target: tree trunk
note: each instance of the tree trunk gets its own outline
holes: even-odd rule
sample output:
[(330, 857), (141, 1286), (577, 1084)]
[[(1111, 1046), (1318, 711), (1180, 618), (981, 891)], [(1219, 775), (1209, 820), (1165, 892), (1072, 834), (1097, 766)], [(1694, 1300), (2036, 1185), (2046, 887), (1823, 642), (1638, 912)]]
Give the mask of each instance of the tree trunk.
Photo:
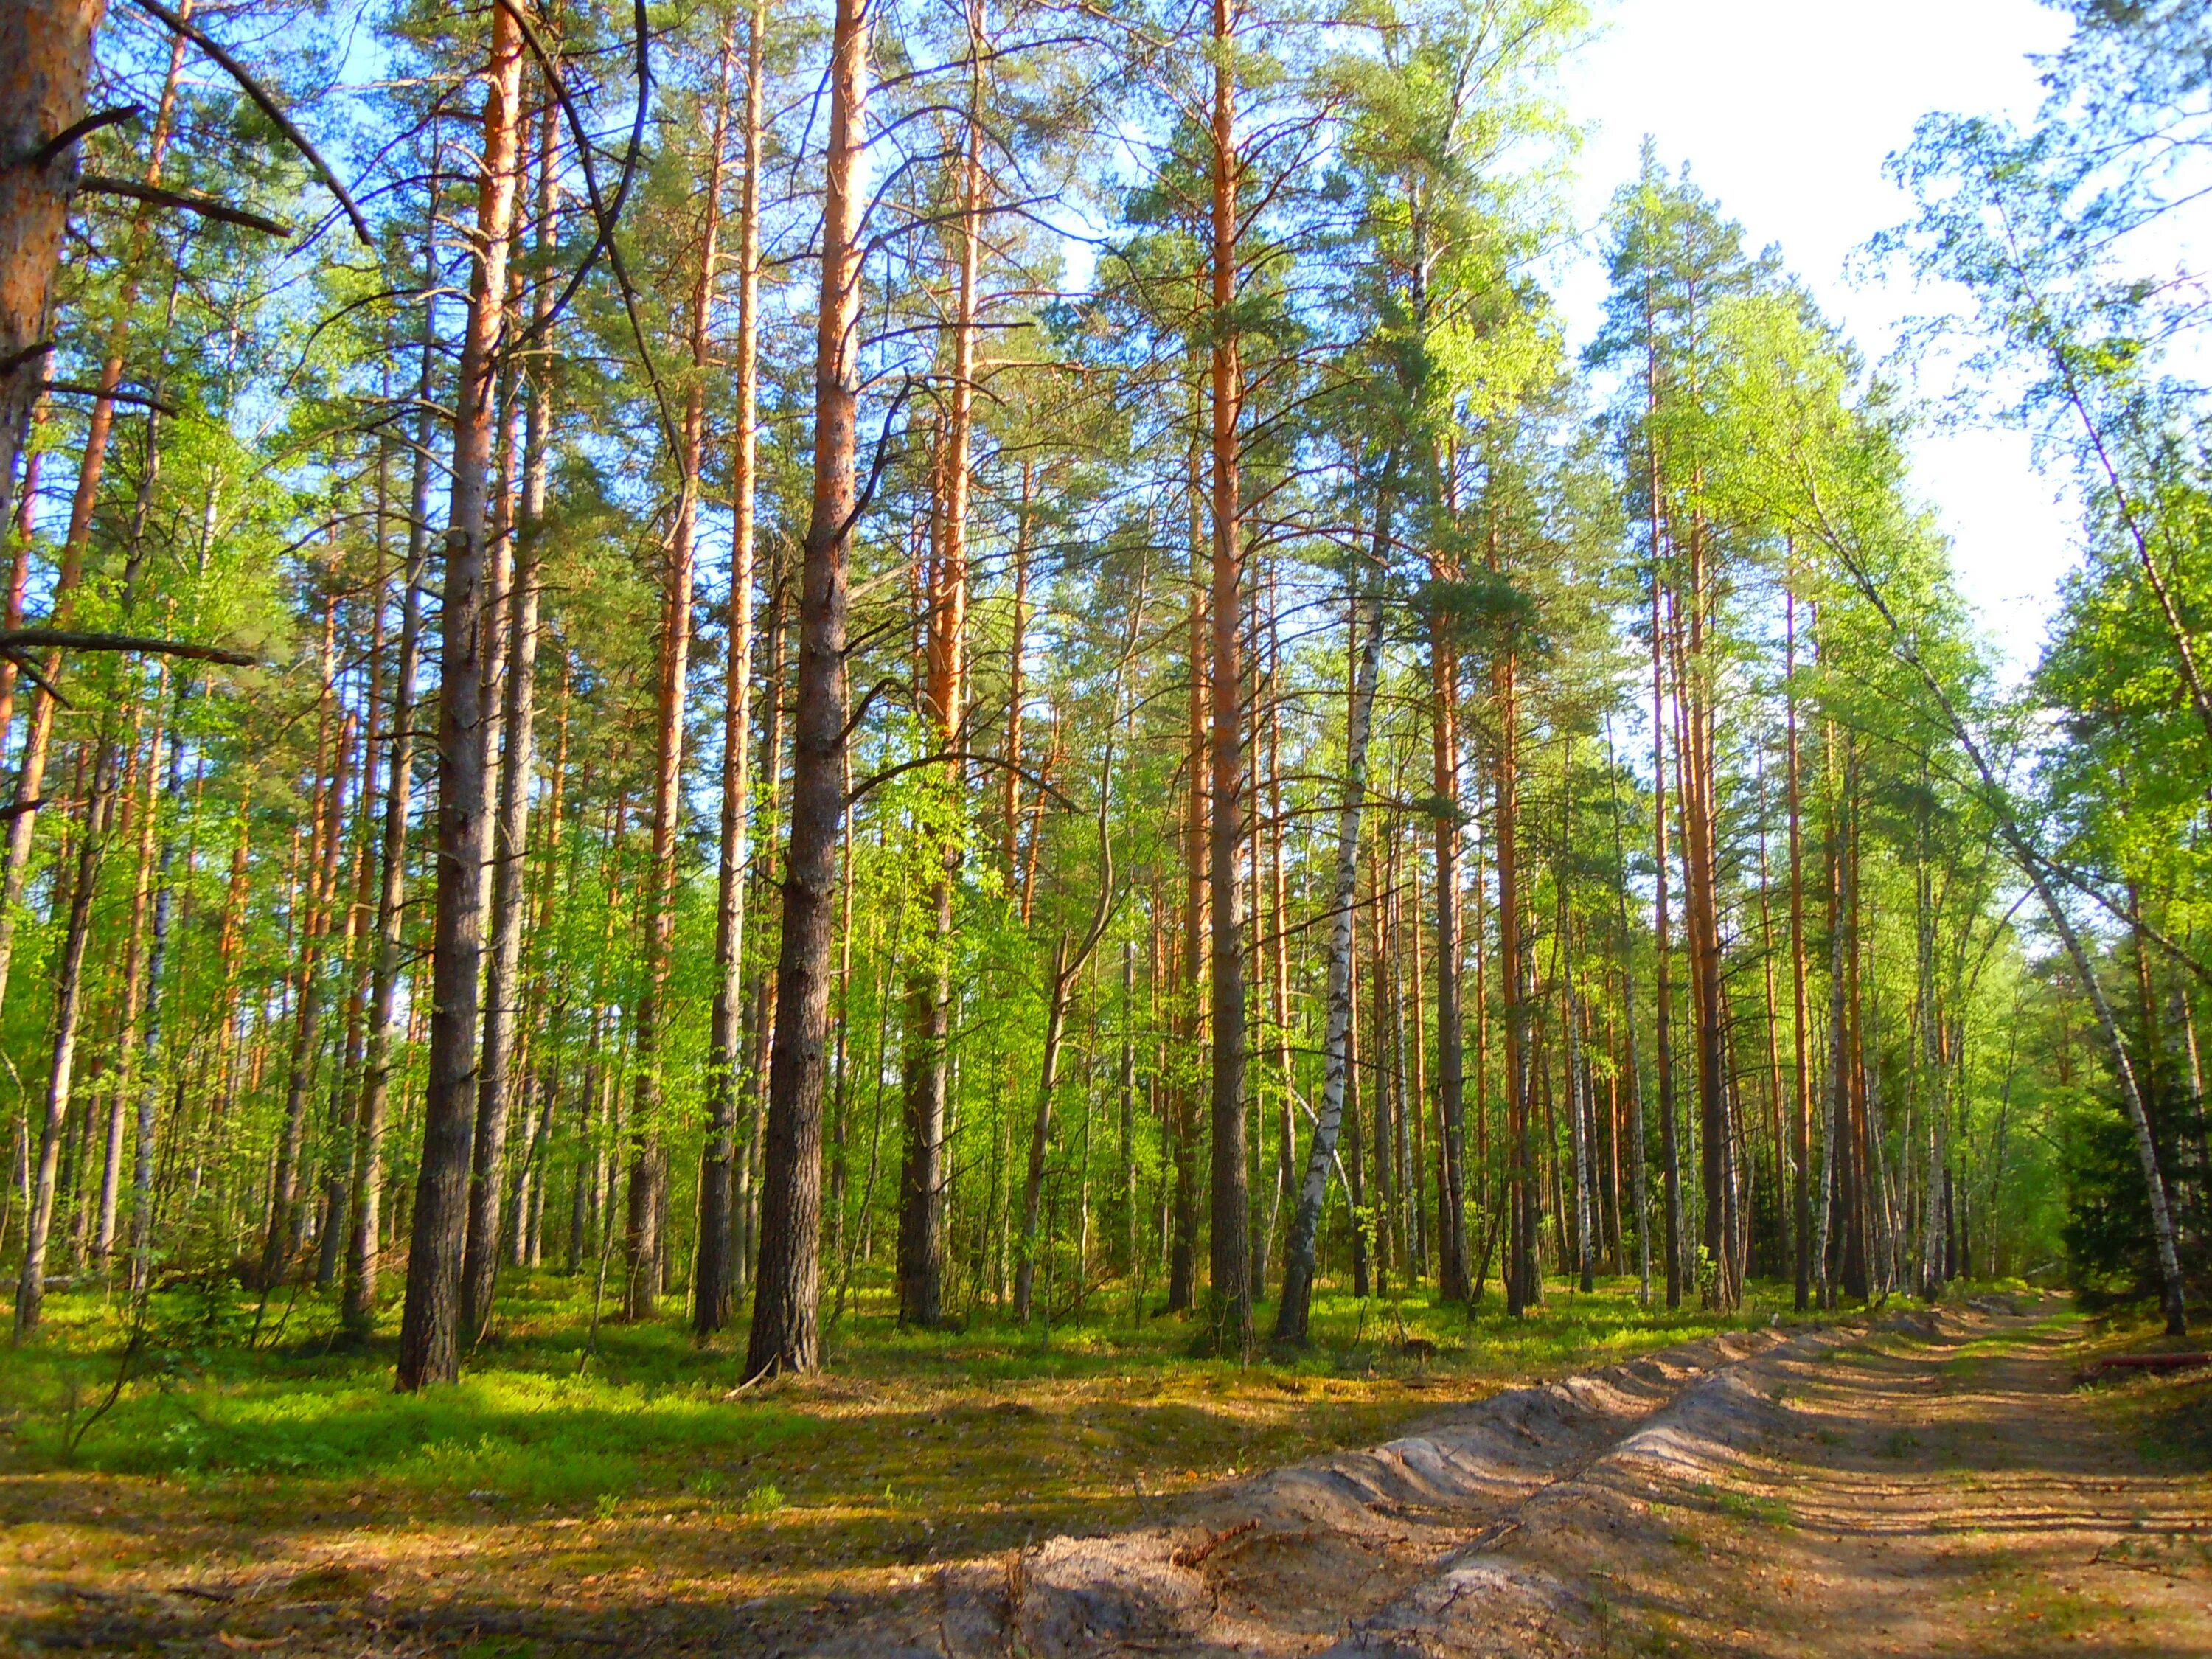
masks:
[(818, 1293), (824, 1057), (836, 869), (847, 734), (840, 669), (845, 651), (848, 567), (856, 495), (859, 317), (863, 264), (861, 163), (871, 0), (836, 0), (830, 80), (831, 88), (817, 342), (814, 476), (804, 565), (791, 815), (768, 1101), (759, 1264), (745, 1376), (816, 1370), (820, 1360)]
[(1211, 799), (1210, 808), (1212, 1164), (1210, 1264), (1216, 1346), (1249, 1355), (1253, 1340), (1244, 1119), (1246, 1020), (1240, 886), (1237, 869), (1244, 804), (1242, 743), (1241, 584), (1243, 556), (1240, 491), (1242, 368), (1232, 309), (1239, 291), (1234, 52), (1235, 9), (1231, 0), (1214, 0), (1212, 30), (1216, 51), (1212, 125), (1212, 349)]
[(1465, 1219), (1464, 1038), (1460, 985), (1458, 659), (1452, 623), (1441, 608), (1432, 608), (1429, 619), (1431, 711), (1432, 791), (1436, 804), (1432, 823), (1436, 870), (1436, 945), (1437, 1059), (1443, 1153), (1443, 1188), (1438, 1196), (1438, 1295), (1446, 1302), (1464, 1303), (1472, 1294)]
[(2146, 1102), (2107, 999), (2076, 928), (2053, 890), (2050, 871), (2010, 811), (2008, 802), (1981, 749), (1862, 568), (1853, 561), (1851, 573), (1890, 629), (1894, 647), (1914, 667), (1933, 696), (1984, 784), (1984, 797), (1994, 810), (2000, 833), (2015, 862), (2031, 881), (2092, 1002), (2123, 1097), (2145, 1183), (2161, 1277), (2162, 1299), (2168, 1335), (2186, 1334), (2185, 1289), (2179, 1261), (2174, 1227)]
[(459, 1297), (474, 1114), (483, 921), (478, 898), (488, 837), (482, 681), (483, 600), (497, 349), (502, 331), (522, 118), (520, 103), (522, 46), (515, 15), (502, 5), (492, 12), (468, 319), (459, 366), (442, 610), (439, 742), (439, 835), (423, 1151), (416, 1185), (397, 1384), (403, 1392), (458, 1377)]
[(136, 815), (136, 842), (131, 900), (121, 969), (122, 1009), (117, 1042), (117, 1074), (110, 1098), (106, 1149), (92, 1255), (104, 1271), (111, 1260), (117, 1234), (127, 1113), (131, 1101), (144, 997), (148, 915), (151, 898), (158, 762), (164, 738), (161, 712), (167, 688), (166, 665), (161, 686), (154, 696), (155, 719), (140, 757), (134, 732), (132, 771), (143, 765), (143, 790), (130, 781), (125, 786)]
[(709, 313), (718, 256), (730, 74), (734, 56), (734, 24), (723, 48), (720, 95), (713, 130), (699, 262), (689, 307), (688, 344), (692, 370), (685, 388), (681, 433), (679, 495), (664, 580), (657, 712), (657, 754), (646, 933), (635, 1030), (635, 1059), (625, 1247), (624, 1317), (634, 1321), (653, 1316), (666, 1269), (669, 1244), (661, 1221), (667, 1203), (663, 1084), (665, 1004), (676, 918), (684, 707), (691, 629), (696, 533), (704, 448)]
[(1810, 1178), (1811, 1151), (1810, 1114), (1811, 1077), (1804, 924), (1801, 821), (1801, 763), (1795, 675), (1796, 671), (1796, 623), (1794, 590), (1785, 592), (1785, 702), (1792, 999), (1794, 1042), (1792, 1135), (1796, 1169), (1794, 1192), (1796, 1240), (1795, 1308), (1801, 1312), (1811, 1308), (1814, 1248)]
[[(510, 1103), (515, 1090), (517, 1023), (523, 988), (522, 941), (530, 905), (527, 865), (530, 796), (535, 776), (535, 682), (550, 443), (550, 388), (544, 365), (534, 357), (524, 371), (526, 405), (523, 494), (512, 540), (513, 557), (504, 600), (504, 665), (490, 900), (490, 957), (486, 981), (459, 1318), (463, 1341), (479, 1342), (489, 1325), (497, 1274)], [(548, 93), (539, 111), (534, 250), (540, 273), (535, 284), (532, 324), (542, 321), (550, 307), (557, 199), (557, 108)]]
[[(0, 0), (0, 154), (10, 159), (0, 171), (0, 526), (10, 520), (17, 465), (31, 413), (46, 380), (52, 334), (51, 285), (60, 258), (75, 170), (74, 145), (33, 167), (27, 161), (82, 118), (92, 67), (94, 40), (104, 10), (104, 0)], [(0, 966), (0, 994), (4, 994), (4, 966)]]
[(1028, 628), (1030, 523), (1034, 491), (1034, 459), (1024, 457), (1011, 560), (1012, 586), (1005, 742), (1006, 765), (1002, 776), (1002, 854), (1009, 882), (1017, 879), (1020, 867), (1019, 839), (1023, 751), (1025, 658)]
[[(317, 1063), (323, 1002), (325, 946), (340, 871), (355, 720), (349, 710), (340, 722), (330, 762), (330, 780), (311, 838), (303, 899), (304, 919), (300, 929), (299, 960), (284, 1116), (277, 1146), (269, 1217), (259, 1262), (259, 1286), (265, 1293), (288, 1270), (299, 1226), (298, 1207), (308, 1098)], [(324, 665), (325, 704), (334, 700), (334, 600), (326, 625)]]
[(146, 970), (146, 996), (140, 1054), (131, 1212), (130, 1291), (134, 1297), (143, 1294), (150, 1282), (155, 1194), (155, 1155), (160, 1097), (163, 1082), (160, 1065), (164, 1032), (164, 981), (174, 901), (173, 873), (185, 800), (183, 717), (188, 696), (189, 684), (180, 681), (167, 738), (167, 775), (164, 788), (168, 816), (162, 828), (155, 872), (149, 946)]
[[(1188, 696), (1184, 763), (1188, 783), (1182, 831), (1185, 880), (1182, 926), (1182, 1036), (1188, 1063), (1195, 1067), (1203, 1052), (1206, 1033), (1201, 1000), (1206, 975), (1207, 789), (1206, 759), (1208, 646), (1206, 558), (1204, 537), (1203, 454), (1197, 422), (1201, 391), (1194, 381), (1192, 434), (1186, 475), (1191, 569), (1187, 628)], [(1200, 1136), (1196, 1079), (1188, 1072), (1175, 1079), (1170, 1098), (1175, 1173), (1173, 1220), (1167, 1303), (1170, 1312), (1187, 1312), (1195, 1304), (1200, 1199), (1197, 1160)]]
[(14, 1335), (19, 1342), (40, 1325), (43, 1306), (45, 1264), (55, 1202), (61, 1139), (69, 1118), (75, 1057), (81, 1025), (84, 956), (91, 929), (91, 912), (117, 785), (118, 755), (103, 733), (76, 854), (75, 882), (55, 975), (54, 1033), (41, 1137), (24, 1252), (15, 1296)]
[(1389, 465), (1386, 463), (1383, 489), (1378, 494), (1371, 590), (1364, 595), (1355, 594), (1351, 621), (1358, 651), (1347, 715), (1346, 791), (1338, 811), (1337, 851), (1331, 897), (1322, 1096), (1309, 1146), (1304, 1174), (1285, 1250), (1284, 1284), (1273, 1334), (1277, 1342), (1307, 1342), (1321, 1218), (1344, 1115), (1348, 1072), (1347, 1039), (1352, 1015), (1352, 962), (1358, 878), (1358, 851), (1365, 795), (1367, 757), (1382, 644), (1379, 588), (1390, 532)]
[(1069, 964), (1069, 939), (1064, 933), (1055, 943), (1038, 1094), (1032, 1121), (1024, 1187), (1021, 1230), (1017, 1248), (1012, 1312), (1017, 1322), (1026, 1326), (1032, 1313), (1036, 1254), (1049, 1243), (1040, 1239), (1042, 1206), (1049, 1145), (1053, 1103), (1057, 1085), (1069, 992), (1077, 970)]
[(364, 1059), (364, 1030), (374, 953), (362, 947), (373, 926), (376, 866), (372, 844), (378, 747), (377, 718), (383, 699), (386, 574), (383, 526), (386, 455), (380, 449), (375, 570), (369, 599), (372, 618), (361, 749), (351, 899), (348, 906), (341, 957), (349, 980), (342, 1058), (332, 1081), (331, 1134), (324, 1158), (324, 1196), (318, 1241), (317, 1288), (326, 1291), (337, 1282), (343, 1255), (358, 1091)]
[(758, 303), (766, 25), (764, 0), (754, 0), (748, 25), (744, 126), (745, 156), (738, 216), (738, 325), (735, 369), (738, 404), (732, 459), (733, 543), (725, 713), (720, 860), (718, 866), (715, 995), (711, 1016), (708, 1083), (708, 1131), (702, 1154), (693, 1312), (694, 1331), (703, 1336), (726, 1326), (734, 1311), (738, 1278), (734, 1170), (743, 997), (750, 726), (757, 458)]
[[(434, 319), (426, 307), (416, 427), (403, 607), (392, 690), (380, 850), (376, 931), (361, 1090), (351, 1150), (353, 1205), (342, 1297), (342, 1318), (356, 1340), (373, 1328), (376, 1300), (384, 1179), (383, 1146), (389, 1112), (394, 1012), (400, 975), (409, 820), (411, 815), (416, 690), (421, 651), (422, 590), (428, 561), (431, 413), (428, 406), (434, 362)], [(434, 211), (437, 193), (434, 179), (430, 195)]]
[[(908, 984), (904, 1089), (904, 1152), (901, 1179), (897, 1268), (901, 1322), (929, 1329), (942, 1322), (945, 1215), (945, 1143), (951, 1031), (954, 898), (961, 854), (961, 764), (950, 762), (941, 783), (951, 808), (938, 874), (927, 902), (931, 937), (918, 953)], [(963, 716), (970, 458), (982, 204), (981, 54), (984, 43), (970, 14), (971, 76), (962, 173), (957, 308), (953, 328), (950, 417), (945, 432), (936, 551), (928, 570), (926, 665), (920, 707), (928, 740), (948, 752), (958, 746)]]
[(1507, 1311), (1517, 1317), (1541, 1298), (1537, 1264), (1537, 1194), (1531, 1120), (1531, 1073), (1526, 998), (1518, 852), (1517, 664), (1510, 648), (1500, 652), (1492, 668), (1493, 696), (1498, 732), (1494, 763), (1495, 836), (1498, 891), (1500, 1002), (1505, 1032), (1510, 1243), (1506, 1277)]
[(1650, 1248), (1646, 1128), (1636, 1024), (1636, 1003), (1628, 908), (1627, 866), (1619, 795), (1619, 777), (1609, 716), (1607, 722), (1607, 769), (1611, 790), (1616, 863), (1620, 873), (1617, 890), (1622, 969), (1622, 1001), (1628, 1082), (1630, 1085), (1632, 1200), (1638, 1256), (1639, 1302), (1648, 1305), (1650, 1295), (1651, 1262)]

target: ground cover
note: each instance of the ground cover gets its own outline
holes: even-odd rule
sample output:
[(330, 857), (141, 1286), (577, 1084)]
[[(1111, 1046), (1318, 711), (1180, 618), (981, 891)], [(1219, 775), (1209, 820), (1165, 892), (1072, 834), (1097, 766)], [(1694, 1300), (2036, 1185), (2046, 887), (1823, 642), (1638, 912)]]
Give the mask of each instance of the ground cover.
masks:
[(57, 1297), (41, 1342), (0, 1357), (0, 1524), (7, 1528), (0, 1601), (32, 1639), (88, 1638), (119, 1647), (217, 1607), (306, 1651), (362, 1616), (442, 1635), (544, 1620), (659, 1619), (678, 1641), (696, 1614), (726, 1631), (729, 1609), (896, 1591), (935, 1562), (1006, 1550), (1037, 1538), (1131, 1525), (1193, 1492), (1324, 1451), (1386, 1439), (1409, 1422), (1528, 1380), (1609, 1364), (1716, 1329), (1784, 1320), (1780, 1291), (1765, 1291), (1734, 1318), (1639, 1309), (1629, 1280), (1582, 1296), (1560, 1285), (1534, 1318), (1507, 1321), (1494, 1294), (1470, 1316), (1413, 1293), (1395, 1303), (1328, 1294), (1316, 1306), (1312, 1349), (1246, 1365), (1193, 1355), (1198, 1327), (1178, 1318), (1133, 1318), (1127, 1298), (1104, 1291), (1079, 1316), (1023, 1328), (980, 1316), (963, 1332), (901, 1332), (884, 1286), (866, 1285), (834, 1339), (831, 1370), (820, 1379), (738, 1393), (732, 1344), (695, 1345), (678, 1315), (635, 1327), (592, 1322), (589, 1287), (536, 1273), (503, 1286), (500, 1322), (458, 1387), (410, 1398), (392, 1394), (388, 1329), (363, 1348), (340, 1340), (333, 1310), (312, 1291), (259, 1303), (226, 1287), (179, 1286), (156, 1298), (126, 1366), (131, 1322), (94, 1294)]

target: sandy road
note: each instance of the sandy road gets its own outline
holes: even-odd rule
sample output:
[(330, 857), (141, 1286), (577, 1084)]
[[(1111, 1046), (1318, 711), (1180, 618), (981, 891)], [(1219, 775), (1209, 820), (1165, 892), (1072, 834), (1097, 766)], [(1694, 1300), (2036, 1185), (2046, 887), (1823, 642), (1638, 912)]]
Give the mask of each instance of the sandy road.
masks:
[(831, 1625), (756, 1630), (759, 1650), (846, 1655), (1107, 1654), (1441, 1656), (2036, 1654), (2212, 1655), (2212, 1486), (2203, 1455), (2178, 1455), (2190, 1425), (2172, 1414), (2177, 1384), (2077, 1389), (2081, 1324), (2052, 1308), (1907, 1316), (1872, 1328), (1726, 1337), (1591, 1376), (1509, 1392), (1381, 1448), (1286, 1469), (1214, 1493), (1172, 1527), (1047, 1542), (1010, 1559), (950, 1566), (914, 1601)]
[(1146, 1528), (1049, 1539), (1008, 1554), (948, 1563), (905, 1588), (773, 1601), (699, 1596), (681, 1604), (592, 1605), (581, 1596), (465, 1594), (414, 1605), (345, 1588), (342, 1548), (311, 1579), (332, 1600), (305, 1602), (293, 1569), (272, 1570), (282, 1594), (259, 1595), (250, 1575), (160, 1573), (112, 1588), (60, 1577), (24, 1619), (0, 1620), (0, 1649), (215, 1655), (243, 1649), (321, 1659), (706, 1654), (862, 1659), (1058, 1659), (1058, 1656), (1180, 1655), (1199, 1659), (1527, 1656), (1989, 1655), (2212, 1656), (2212, 1382), (2144, 1377), (2110, 1389), (2075, 1386), (2089, 1332), (2057, 1301), (2036, 1308), (1903, 1313), (1869, 1325), (1736, 1333), (1454, 1408), (1389, 1444), (1279, 1469), (1176, 1504)]

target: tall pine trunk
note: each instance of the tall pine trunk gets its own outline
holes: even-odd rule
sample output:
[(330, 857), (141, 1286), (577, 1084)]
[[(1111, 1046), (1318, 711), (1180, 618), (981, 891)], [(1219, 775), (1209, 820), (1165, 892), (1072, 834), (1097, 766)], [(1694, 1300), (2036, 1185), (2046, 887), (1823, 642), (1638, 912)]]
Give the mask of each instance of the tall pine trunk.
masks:
[(1238, 292), (1237, 179), (1240, 162), (1235, 138), (1234, 8), (1232, 0), (1214, 0), (1212, 31), (1216, 51), (1212, 125), (1212, 483), (1210, 838), (1212, 1155), (1210, 1264), (1216, 1346), (1249, 1354), (1253, 1342), (1252, 1289), (1249, 1274), (1249, 1194), (1245, 1155), (1246, 1021), (1241, 894), (1237, 869), (1244, 805), (1241, 654), (1243, 532), (1240, 493), (1242, 367), (1233, 308)]
[(1454, 629), (1445, 606), (1432, 607), (1429, 617), (1434, 854), (1436, 867), (1436, 951), (1437, 1058), (1443, 1155), (1438, 1217), (1438, 1295), (1447, 1302), (1465, 1302), (1472, 1294), (1465, 1225), (1463, 1023), (1461, 1003), (1460, 875), (1458, 664)]
[[(522, 942), (530, 905), (527, 877), (530, 795), (535, 775), (535, 686), (550, 435), (549, 378), (542, 364), (532, 362), (523, 368), (526, 402), (523, 490), (504, 605), (505, 656), (490, 902), (490, 959), (487, 976), (460, 1314), (464, 1340), (480, 1340), (489, 1322), (497, 1273), (509, 1111), (515, 1088), (517, 1029), (523, 989)], [(552, 300), (550, 283), (557, 198), (556, 105), (549, 92), (539, 112), (534, 244), (539, 270), (534, 287), (533, 324), (542, 322)]]
[(1801, 819), (1801, 762), (1796, 678), (1797, 636), (1795, 591), (1785, 592), (1785, 702), (1792, 1009), (1794, 1036), (1792, 1141), (1796, 1169), (1794, 1186), (1795, 1256), (1795, 1308), (1800, 1312), (1810, 1310), (1814, 1275), (1811, 1188), (1811, 1054), (1806, 965)]
[(438, 848), (423, 1147), (416, 1192), (397, 1382), (402, 1392), (458, 1377), (459, 1364), (459, 1306), (470, 1162), (473, 1142), (483, 924), (479, 892), (489, 836), (483, 725), (483, 608), (497, 355), (503, 326), (522, 116), (520, 105), (523, 44), (514, 14), (499, 5), (491, 19), (468, 317), (458, 371), (441, 622)]
[(60, 1152), (70, 1112), (76, 1056), (82, 1019), (84, 957), (91, 930), (91, 911), (117, 791), (120, 753), (105, 732), (96, 740), (98, 755), (76, 851), (74, 884), (54, 975), (55, 1010), (43, 1129), (40, 1141), (25, 1247), (15, 1296), (14, 1335), (18, 1341), (36, 1328), (42, 1320), (45, 1265), (57, 1194)]
[(816, 361), (813, 486), (803, 568), (791, 812), (765, 1129), (759, 1260), (745, 1376), (816, 1370), (821, 1359), (818, 1295), (824, 1060), (838, 844), (844, 804), (845, 713), (840, 671), (845, 652), (848, 571), (855, 501), (863, 185), (861, 174), (871, 0), (836, 0)]
[(434, 320), (426, 305), (400, 626), (393, 679), (380, 831), (376, 925), (361, 1091), (350, 1152), (353, 1200), (342, 1293), (342, 1319), (356, 1339), (373, 1328), (376, 1302), (384, 1180), (384, 1144), (390, 1109), (394, 1016), (400, 976), (408, 830), (411, 813), (416, 690), (420, 663), (423, 587), (428, 560), (428, 514)]
[[(953, 1001), (952, 966), (955, 889), (960, 861), (961, 762), (948, 762), (940, 785), (950, 805), (939, 870), (926, 903), (929, 938), (918, 953), (907, 989), (907, 1050), (904, 1059), (904, 1152), (901, 1174), (897, 1269), (901, 1320), (926, 1329), (941, 1323), (945, 1256), (945, 1135)], [(960, 188), (959, 265), (953, 334), (950, 413), (945, 434), (936, 542), (927, 575), (926, 649), (921, 710), (929, 741), (947, 752), (957, 747), (963, 715), (969, 485), (983, 179), (981, 155), (980, 18), (970, 13), (971, 72)]]
[(726, 1327), (734, 1310), (739, 1273), (734, 1171), (743, 1000), (748, 826), (757, 458), (758, 308), (766, 0), (754, 0), (748, 24), (744, 124), (744, 165), (738, 215), (738, 312), (735, 370), (738, 404), (732, 459), (733, 532), (716, 916), (715, 990), (710, 1024), (708, 1086), (708, 1131), (702, 1154), (693, 1305), (693, 1328), (702, 1336)]
[(698, 265), (690, 300), (687, 333), (690, 369), (685, 386), (678, 456), (679, 494), (665, 572), (658, 665), (657, 734), (647, 908), (636, 1023), (623, 1312), (631, 1321), (652, 1316), (668, 1267), (665, 1229), (668, 1172), (664, 1078), (667, 985), (675, 927), (685, 696), (691, 631), (696, 540), (704, 453), (710, 308), (718, 259), (731, 70), (735, 52), (733, 19), (723, 46), (720, 94), (711, 134)]

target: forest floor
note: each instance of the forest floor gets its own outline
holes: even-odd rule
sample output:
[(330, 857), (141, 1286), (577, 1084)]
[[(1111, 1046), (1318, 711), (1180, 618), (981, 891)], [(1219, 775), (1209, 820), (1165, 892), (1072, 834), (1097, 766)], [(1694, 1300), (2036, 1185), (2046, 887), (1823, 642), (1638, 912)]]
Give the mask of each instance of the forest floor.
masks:
[(1528, 1322), (1327, 1299), (1310, 1355), (1245, 1368), (1189, 1358), (1190, 1326), (1106, 1311), (1043, 1335), (980, 1322), (971, 1332), (903, 1337), (865, 1303), (825, 1378), (729, 1396), (730, 1353), (691, 1346), (676, 1322), (588, 1330), (552, 1276), (516, 1285), (502, 1331), (459, 1387), (409, 1400), (389, 1394), (388, 1352), (338, 1350), (304, 1306), (289, 1333), (248, 1353), (236, 1328), (253, 1310), (218, 1297), (168, 1310), (107, 1411), (124, 1335), (90, 1298), (58, 1298), (53, 1334), (0, 1364), (0, 1638), (32, 1650), (505, 1656), (636, 1652), (990, 1653), (2033, 1654), (2212, 1654), (2212, 1382), (2183, 1376), (2076, 1388), (2084, 1359), (2148, 1337), (2050, 1299), (1794, 1328), (1762, 1303), (1735, 1321), (1642, 1313), (1625, 1284), (1553, 1300)]

